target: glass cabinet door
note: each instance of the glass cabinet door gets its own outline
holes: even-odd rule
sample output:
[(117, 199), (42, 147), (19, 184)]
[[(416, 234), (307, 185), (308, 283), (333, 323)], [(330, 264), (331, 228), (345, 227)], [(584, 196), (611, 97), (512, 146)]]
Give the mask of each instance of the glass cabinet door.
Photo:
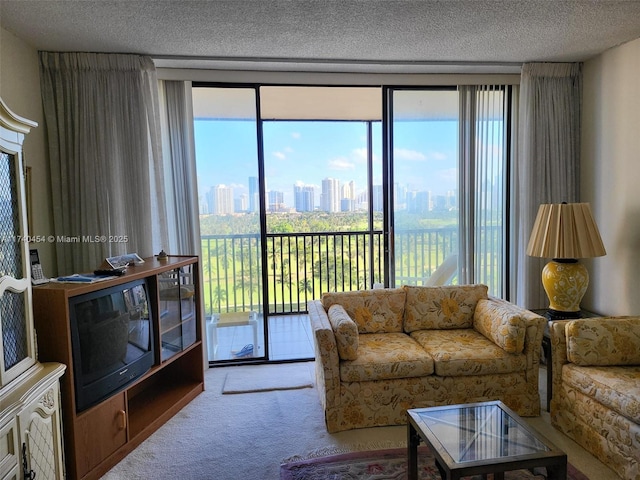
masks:
[(171, 270), (159, 276), (159, 288), (160, 310), (159, 315), (161, 350), (161, 360), (164, 361), (191, 345), (197, 340), (195, 292), (194, 273), (192, 264), (178, 269)]
[(28, 244), (25, 240), (27, 235), (23, 198), (23, 186), (20, 156), (0, 151), (0, 323), (2, 331), (2, 354), (0, 358), (0, 385), (5, 385), (26, 370), (35, 363), (35, 347), (32, 338), (31, 297), (31, 285), (26, 265)]

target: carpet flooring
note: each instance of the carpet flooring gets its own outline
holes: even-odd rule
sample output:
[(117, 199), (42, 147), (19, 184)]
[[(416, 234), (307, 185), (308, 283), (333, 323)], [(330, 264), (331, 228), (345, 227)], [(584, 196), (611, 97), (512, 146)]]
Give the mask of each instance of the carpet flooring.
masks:
[[(227, 367), (207, 369), (205, 373), (205, 390), (105, 475), (103, 480), (149, 480), (201, 479), (224, 480), (279, 480), (280, 466), (294, 457), (298, 460), (360, 451), (406, 448), (406, 426), (381, 427), (352, 430), (330, 434), (326, 431), (323, 412), (316, 387), (287, 390), (277, 390), (236, 395), (223, 394), (222, 389), (229, 372), (237, 370), (263, 376), (280, 377), (284, 366), (313, 372), (314, 362), (302, 363)], [(550, 425), (548, 412), (543, 412), (542, 416), (526, 419), (528, 423), (568, 454), (569, 462), (588, 475), (591, 480), (619, 480), (617, 476), (568, 438), (561, 434)], [(546, 381), (546, 373), (541, 369), (541, 385)]]
[[(381, 479), (390, 480), (405, 480), (407, 476), (407, 461), (406, 448), (361, 452), (357, 452), (286, 463), (281, 466), (280, 480), (311, 480), (344, 479), (375, 480)], [(420, 447), (418, 458), (418, 472), (420, 480), (440, 480), (441, 478), (428, 447)], [(545, 480), (544, 468), (540, 474), (535, 474), (527, 470), (518, 470), (505, 473), (505, 480)], [(567, 480), (588, 480), (588, 478), (574, 467), (569, 464)], [(482, 475), (462, 477), (471, 480), (481, 479)], [(488, 480), (492, 479), (494, 475), (488, 474)]]

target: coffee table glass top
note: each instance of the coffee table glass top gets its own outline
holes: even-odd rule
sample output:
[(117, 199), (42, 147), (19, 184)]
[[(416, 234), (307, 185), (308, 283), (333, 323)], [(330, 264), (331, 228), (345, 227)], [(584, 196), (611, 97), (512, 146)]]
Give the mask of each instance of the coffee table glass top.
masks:
[(452, 406), (439, 408), (417, 409), (410, 411), (415, 421), (423, 428), (423, 432), (441, 445), (456, 463), (489, 460), (515, 456), (550, 452), (550, 448), (537, 438), (535, 434), (513, 417), (498, 403), (493, 403)]

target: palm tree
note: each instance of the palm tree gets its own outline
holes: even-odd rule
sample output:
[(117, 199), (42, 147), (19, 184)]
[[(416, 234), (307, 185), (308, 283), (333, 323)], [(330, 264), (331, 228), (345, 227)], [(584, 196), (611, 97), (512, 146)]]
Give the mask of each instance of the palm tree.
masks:
[(222, 303), (225, 302), (226, 304), (227, 296), (227, 291), (220, 286), (221, 285), (216, 285), (213, 289), (213, 299), (215, 303), (217, 306), (217, 310), (220, 311), (222, 310)]

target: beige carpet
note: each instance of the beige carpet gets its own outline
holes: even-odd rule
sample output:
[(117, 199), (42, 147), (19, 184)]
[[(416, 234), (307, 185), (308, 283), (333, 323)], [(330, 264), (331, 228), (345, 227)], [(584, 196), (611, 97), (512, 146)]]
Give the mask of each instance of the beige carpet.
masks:
[[(181, 479), (250, 480), (279, 480), (280, 463), (289, 458), (306, 458), (344, 452), (404, 447), (406, 443), (406, 426), (368, 428), (329, 434), (324, 426), (324, 417), (316, 388), (277, 390), (239, 395), (222, 395), (222, 387), (230, 370), (239, 369), (262, 375), (280, 377), (284, 366), (296, 366), (304, 372), (314, 368), (314, 364), (309, 362), (294, 364), (232, 367), (208, 369), (205, 375), (206, 390), (103, 477), (106, 480), (170, 480)], [(618, 478), (610, 470), (550, 425), (549, 416), (546, 412), (541, 416), (527, 420), (530, 424), (567, 453), (569, 462), (594, 480), (610, 480)], [(541, 384), (546, 378), (546, 371), (541, 369)]]
[(271, 366), (267, 365), (263, 365), (257, 366), (253, 369), (244, 369), (237, 367), (227, 368), (228, 372), (226, 374), (222, 390), (222, 394), (233, 394), (259, 392), (264, 392), (278, 390), (288, 390), (304, 388), (310, 388), (314, 386), (311, 368), (306, 362), (307, 368), (302, 368), (297, 364), (283, 364), (279, 366), (278, 375), (270, 375)]

